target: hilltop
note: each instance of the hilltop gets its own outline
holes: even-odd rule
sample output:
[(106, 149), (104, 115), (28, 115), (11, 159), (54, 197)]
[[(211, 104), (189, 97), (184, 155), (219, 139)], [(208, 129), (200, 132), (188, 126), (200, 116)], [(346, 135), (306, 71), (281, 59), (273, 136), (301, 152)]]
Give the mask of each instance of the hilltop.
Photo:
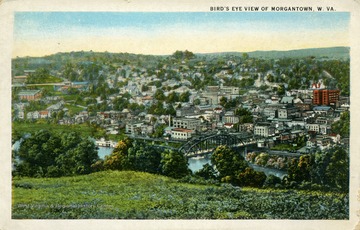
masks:
[(234, 187), (230, 185), (210, 185), (190, 184), (166, 177), (147, 173), (127, 171), (105, 171), (82, 176), (51, 178), (13, 178), (13, 199), (12, 218), (17, 219), (135, 219), (280, 219), (346, 219), (348, 215), (348, 195), (343, 194), (288, 190), (279, 190), (244, 188)]
[(350, 58), (350, 47), (330, 47), (328, 48), (320, 48), (302, 49), (283, 51), (272, 50), (270, 51), (264, 51), (242, 52), (224, 52), (218, 53), (196, 54), (202, 56), (202, 55), (207, 56), (224, 56), (222, 55), (229, 56), (229, 55), (236, 56), (240, 56), (245, 53), (246, 53), (252, 58), (270, 59), (291, 58), (299, 58), (310, 57), (330, 59), (346, 59)]
[[(240, 56), (245, 53), (249, 54), (249, 57), (256, 58), (270, 59), (287, 58), (300, 58), (312, 56), (318, 58), (343, 59), (348, 59), (350, 56), (350, 47), (330, 47), (326, 48), (317, 48), (301, 49), (282, 51), (275, 50), (265, 51), (261, 50), (249, 52), (232, 52), (208, 53), (194, 53), (200, 57), (205, 56), (228, 56), (226, 55)], [(162, 58), (166, 58), (172, 55), (149, 55), (126, 53), (104, 52), (82, 51), (74, 51), (72, 52), (64, 52), (48, 55), (41, 57), (19, 57), (13, 58), (13, 60), (20, 59), (28, 58), (32, 59), (31, 63), (35, 65), (38, 64), (51, 64), (52, 59), (59, 61), (63, 61), (61, 57), (66, 57), (70, 60), (82, 60), (87, 61), (89, 57), (94, 58), (95, 57), (102, 58), (117, 58), (130, 61), (131, 62), (139, 60), (148, 61), (156, 61), (153, 57)]]

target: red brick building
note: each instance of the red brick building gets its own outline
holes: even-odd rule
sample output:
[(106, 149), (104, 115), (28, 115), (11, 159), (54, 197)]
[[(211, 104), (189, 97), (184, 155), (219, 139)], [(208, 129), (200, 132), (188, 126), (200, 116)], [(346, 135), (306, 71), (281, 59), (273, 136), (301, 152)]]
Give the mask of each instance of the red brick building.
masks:
[(27, 90), (23, 91), (20, 91), (18, 95), (20, 100), (24, 100), (31, 101), (37, 100), (41, 98), (41, 91), (39, 90)]
[(323, 89), (313, 90), (313, 104), (320, 105), (326, 105), (335, 104), (338, 100), (339, 102), (340, 90), (333, 90)]

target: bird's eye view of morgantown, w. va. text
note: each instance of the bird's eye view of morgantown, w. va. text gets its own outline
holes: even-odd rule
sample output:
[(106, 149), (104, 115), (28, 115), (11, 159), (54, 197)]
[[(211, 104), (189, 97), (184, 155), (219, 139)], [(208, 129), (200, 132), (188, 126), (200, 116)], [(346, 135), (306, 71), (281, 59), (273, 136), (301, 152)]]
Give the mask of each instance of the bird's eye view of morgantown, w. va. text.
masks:
[(11, 67), (11, 119), (12, 123), (11, 180), (11, 219), (174, 219), (178, 220), (199, 219), (211, 220), (238, 219), (337, 220), (349, 220), (350, 108), (350, 12), (344, 12), (60, 12), (14, 12), (13, 45)]

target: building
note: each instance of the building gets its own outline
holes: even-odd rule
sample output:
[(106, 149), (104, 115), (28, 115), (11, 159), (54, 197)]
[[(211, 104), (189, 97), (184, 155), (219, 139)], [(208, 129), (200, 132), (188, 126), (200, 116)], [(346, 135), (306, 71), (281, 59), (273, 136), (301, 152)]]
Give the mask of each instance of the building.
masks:
[(225, 123), (229, 123), (233, 124), (238, 123), (240, 119), (239, 120), (239, 116), (236, 116), (234, 112), (235, 111), (227, 111), (222, 118), (222, 121)]
[(195, 130), (200, 126), (200, 121), (199, 119), (189, 118), (174, 118), (173, 121), (173, 127), (178, 128), (186, 129)]
[(26, 76), (17, 76), (13, 77), (13, 81), (12, 82), (13, 84), (17, 83), (22, 84), (26, 82), (28, 76), (24, 75)]
[(308, 111), (312, 109), (311, 104), (309, 103), (294, 103), (295, 108), (296, 107), (301, 111)]
[(326, 105), (335, 104), (339, 101), (340, 97), (340, 90), (335, 90), (321, 89), (317, 89), (313, 91), (313, 104), (320, 105)]
[(316, 112), (314, 113), (319, 115), (322, 116), (328, 116), (333, 114), (334, 110), (329, 106), (317, 106), (313, 108), (313, 111)]
[(239, 87), (225, 86), (221, 86), (220, 88), (220, 92), (222, 93), (234, 95), (239, 95)]
[(51, 117), (51, 113), (47, 110), (41, 110), (43, 111), (39, 111), (40, 117), (40, 118), (44, 119), (49, 118)]
[(27, 115), (27, 119), (39, 119), (40, 117), (40, 113), (37, 111), (33, 111), (35, 112), (28, 112)]
[(277, 117), (278, 108), (276, 107), (267, 107), (263, 109), (263, 115), (266, 117)]
[(315, 123), (311, 123), (313, 124), (306, 124), (305, 127), (306, 130), (314, 132), (319, 133), (320, 129), (320, 125)]
[(281, 99), (280, 103), (285, 104), (293, 104), (294, 98), (295, 97), (289, 96), (285, 96)]
[(296, 112), (298, 111), (297, 107), (284, 107), (279, 109), (278, 110), (278, 118), (285, 119), (292, 118), (296, 117)]
[(239, 132), (253, 132), (254, 128), (254, 124), (252, 123), (242, 123), (244, 124), (239, 124)]
[(125, 128), (125, 132), (133, 135), (138, 134), (140, 134), (142, 130), (143, 122), (130, 122), (132, 123), (127, 123)]
[(322, 104), (325, 105), (335, 104), (335, 103), (339, 101), (340, 90), (325, 90), (327, 89), (323, 90), (322, 100)]
[(322, 90), (313, 90), (313, 104), (320, 105), (322, 102)]
[(174, 139), (178, 139), (187, 140), (187, 139), (191, 138), (191, 136), (194, 132), (194, 130), (179, 128), (173, 128), (171, 131), (171, 137)]
[(39, 90), (23, 90), (25, 91), (20, 91), (18, 95), (20, 100), (33, 101), (37, 100), (41, 98), (41, 91)]
[(271, 124), (267, 123), (259, 123), (254, 126), (254, 135), (266, 137), (270, 136), (275, 134), (275, 128), (269, 125)]
[(177, 109), (176, 110), (176, 117), (190, 116), (195, 115), (195, 108), (191, 106), (187, 106)]

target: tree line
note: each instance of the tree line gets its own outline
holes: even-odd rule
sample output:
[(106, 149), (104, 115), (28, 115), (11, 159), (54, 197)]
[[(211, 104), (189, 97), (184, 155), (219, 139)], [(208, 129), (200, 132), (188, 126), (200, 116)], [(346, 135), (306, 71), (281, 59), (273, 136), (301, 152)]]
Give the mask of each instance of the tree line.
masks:
[(349, 180), (349, 153), (341, 147), (336, 147), (323, 151), (303, 155), (299, 158), (293, 158), (288, 167), (288, 174), (282, 179), (272, 175), (267, 176), (262, 172), (255, 171), (244, 158), (239, 151), (226, 146), (218, 146), (211, 156), (211, 165), (207, 164), (200, 170), (194, 173), (188, 168), (187, 158), (179, 151), (156, 147), (145, 142), (134, 141), (128, 138), (119, 141), (112, 153), (103, 159), (99, 158), (94, 141), (87, 138), (82, 138), (77, 132), (61, 133), (54, 133), (45, 130), (41, 130), (22, 141), (20, 148), (14, 154), (14, 168), (13, 175), (17, 176), (40, 177), (56, 177), (78, 175), (107, 170), (139, 171), (168, 176), (188, 182), (217, 184), (222, 183), (230, 183), (236, 186), (263, 187), (316, 190), (348, 192)]

